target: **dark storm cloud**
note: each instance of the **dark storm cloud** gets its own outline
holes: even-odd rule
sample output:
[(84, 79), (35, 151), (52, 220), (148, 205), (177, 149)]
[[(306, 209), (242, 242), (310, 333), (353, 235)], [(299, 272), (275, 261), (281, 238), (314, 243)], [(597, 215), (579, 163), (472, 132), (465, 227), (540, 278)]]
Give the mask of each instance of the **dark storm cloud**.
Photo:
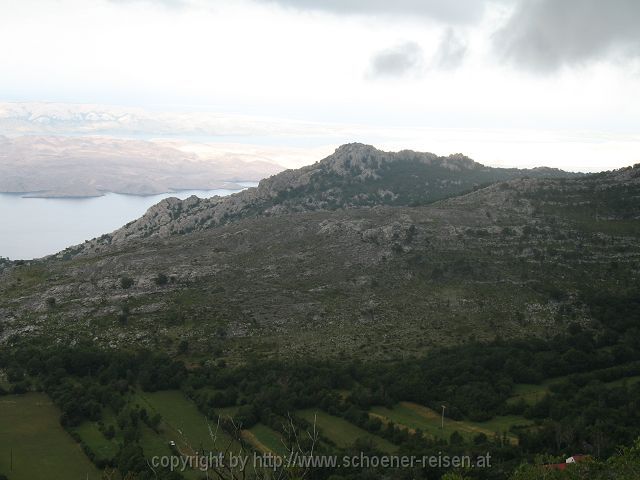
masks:
[(383, 14), (430, 17), (437, 20), (454, 23), (468, 23), (479, 19), (484, 11), (485, 0), (256, 0), (262, 2), (278, 4), (282, 6), (294, 8), (300, 10), (309, 10), (324, 11), (342, 14)]
[(525, 69), (540, 71), (553, 71), (565, 66), (587, 63), (591, 61), (614, 57), (623, 58), (640, 57), (640, 0), (522, 0), (516, 8), (514, 13), (507, 23), (494, 37), (495, 46), (502, 58)]
[(370, 75), (375, 78), (388, 77), (400, 77), (412, 74), (419, 74), (422, 68), (423, 62), (423, 52), (420, 46), (413, 42), (408, 42), (392, 48), (381, 51), (374, 55), (371, 61)]

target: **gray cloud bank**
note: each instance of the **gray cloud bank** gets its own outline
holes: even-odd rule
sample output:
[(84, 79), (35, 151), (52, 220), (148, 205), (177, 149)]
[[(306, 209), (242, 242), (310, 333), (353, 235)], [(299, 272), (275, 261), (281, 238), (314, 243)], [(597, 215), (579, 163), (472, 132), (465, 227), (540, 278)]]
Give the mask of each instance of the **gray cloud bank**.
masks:
[(408, 75), (419, 75), (422, 69), (423, 63), (423, 52), (421, 48), (417, 43), (411, 42), (407, 42), (379, 52), (374, 55), (371, 62), (370, 75), (375, 78), (394, 77), (400, 77)]
[(372, 58), (368, 76), (375, 79), (384, 78), (397, 78), (409, 76), (419, 77), (431, 69), (444, 70), (454, 70), (462, 64), (467, 53), (467, 41), (452, 29), (448, 28), (444, 33), (428, 68), (425, 65), (425, 57), (422, 47), (414, 42), (408, 42), (377, 52)]
[(453, 70), (457, 68), (462, 64), (467, 53), (468, 47), (466, 40), (452, 29), (448, 28), (443, 35), (436, 54), (435, 61), (435, 66), (440, 69), (445, 70)]
[[(254, 0), (263, 3), (271, 3), (300, 10), (324, 11), (340, 14), (389, 15), (416, 16), (433, 19), (452, 26), (462, 24), (474, 25), (480, 22), (487, 7), (491, 5), (510, 5), (514, 7), (512, 15), (493, 37), (495, 52), (501, 60), (527, 70), (539, 72), (553, 72), (565, 66), (584, 64), (603, 59), (612, 60), (640, 58), (640, 0), (413, 0)], [(414, 45), (403, 52), (382, 52), (373, 59), (373, 73), (377, 76), (401, 76), (414, 67), (415, 53), (419, 47)], [(449, 27), (432, 66), (443, 69), (455, 69), (461, 64), (468, 51), (467, 43)]]
[(311, 10), (331, 12), (341, 14), (386, 14), (408, 16), (420, 16), (453, 23), (467, 23), (475, 21), (481, 17), (487, 2), (482, 0), (356, 0), (257, 0), (266, 3), (272, 3), (301, 10)]
[(494, 37), (495, 47), (504, 60), (529, 70), (548, 72), (567, 66), (582, 64), (601, 59), (622, 58), (640, 58), (640, 0), (523, 0), (518, 5), (515, 11), (507, 23)]
[(172, 8), (181, 8), (189, 6), (189, 0), (108, 0), (110, 3), (126, 5), (129, 4), (144, 4), (153, 5)]
[[(454, 69), (460, 65), (470, 49), (465, 40), (454, 33), (453, 29), (463, 25), (470, 27), (479, 25), (487, 9), (497, 6), (513, 6), (513, 12), (493, 36), (494, 53), (502, 61), (526, 70), (538, 72), (552, 72), (567, 66), (586, 64), (599, 60), (617, 61), (640, 58), (640, 0), (252, 0), (256, 3), (271, 4), (300, 11), (319, 11), (342, 15), (353, 15), (417, 17), (441, 22), (448, 28), (432, 64), (433, 68)], [(373, 58), (372, 72), (373, 76), (402, 76), (415, 67), (419, 46), (406, 44), (403, 51), (381, 52)], [(171, 7), (181, 7), (219, 3), (232, 0), (107, 0), (119, 4), (145, 3)]]

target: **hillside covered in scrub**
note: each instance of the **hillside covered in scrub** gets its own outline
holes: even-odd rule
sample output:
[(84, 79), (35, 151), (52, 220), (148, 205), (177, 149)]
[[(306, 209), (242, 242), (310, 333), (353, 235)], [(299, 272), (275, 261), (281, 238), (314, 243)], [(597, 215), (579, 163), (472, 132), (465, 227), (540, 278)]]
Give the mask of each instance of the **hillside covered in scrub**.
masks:
[(335, 154), (312, 166), (282, 173), (261, 182), (260, 186), (225, 198), (167, 200), (152, 208), (144, 217), (109, 235), (39, 261), (6, 263), (0, 277), (0, 339), (5, 344), (25, 336), (42, 336), (65, 343), (87, 338), (109, 347), (137, 345), (173, 353), (179, 352), (240, 362), (248, 356), (283, 357), (303, 355), (338, 358), (344, 356), (392, 358), (410, 357), (440, 346), (504, 338), (549, 337), (564, 333), (573, 324), (595, 330), (603, 328), (587, 309), (585, 301), (593, 292), (621, 294), (636, 282), (639, 266), (640, 169), (632, 168), (592, 175), (576, 175), (544, 169), (525, 171), (486, 168), (459, 155), (446, 158), (412, 152), (388, 153), (353, 143), (338, 149)]

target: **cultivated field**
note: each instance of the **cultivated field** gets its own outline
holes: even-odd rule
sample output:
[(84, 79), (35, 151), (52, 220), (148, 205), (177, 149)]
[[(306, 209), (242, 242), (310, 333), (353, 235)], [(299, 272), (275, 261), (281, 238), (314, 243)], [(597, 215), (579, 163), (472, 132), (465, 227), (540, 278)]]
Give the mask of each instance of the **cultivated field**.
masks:
[(424, 433), (435, 438), (448, 439), (455, 430), (468, 440), (483, 432), (487, 437), (492, 438), (497, 434), (507, 433), (510, 442), (516, 443), (518, 439), (515, 435), (508, 433), (511, 426), (518, 425), (525, 425), (531, 423), (524, 418), (516, 416), (499, 416), (485, 422), (458, 421), (445, 418), (443, 429), (442, 424), (441, 413), (435, 411), (424, 406), (409, 402), (401, 402), (390, 409), (383, 407), (373, 407), (370, 415), (387, 423), (392, 422), (398, 426), (406, 428), (411, 431), (420, 430)]
[(4, 473), (12, 480), (46, 480), (57, 479), (74, 480), (101, 479), (101, 474), (83, 453), (80, 447), (60, 425), (59, 421), (60, 413), (45, 394), (30, 393), (25, 395), (15, 395), (0, 397), (0, 472)]
[(397, 446), (384, 439), (370, 433), (352, 424), (341, 418), (330, 415), (320, 410), (314, 409), (306, 409), (295, 413), (300, 417), (313, 424), (316, 420), (316, 425), (321, 434), (326, 437), (340, 447), (347, 447), (354, 444), (356, 440), (361, 439), (372, 442), (378, 448), (383, 452), (390, 453), (397, 451)]

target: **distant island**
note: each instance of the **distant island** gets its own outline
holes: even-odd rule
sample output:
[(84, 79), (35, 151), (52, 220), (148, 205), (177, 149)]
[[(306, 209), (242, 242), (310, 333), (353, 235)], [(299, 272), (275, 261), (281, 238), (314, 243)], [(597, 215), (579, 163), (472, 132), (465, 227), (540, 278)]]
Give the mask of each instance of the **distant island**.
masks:
[(18, 193), (24, 196), (45, 198), (68, 197), (90, 197), (101, 196), (108, 192), (137, 195), (151, 195), (185, 190), (240, 189), (238, 182), (254, 182), (284, 170), (282, 166), (268, 160), (244, 155), (233, 154), (201, 155), (180, 149), (179, 142), (172, 142), (120, 139), (104, 137), (28, 136), (8, 137), (0, 136), (0, 193)]

